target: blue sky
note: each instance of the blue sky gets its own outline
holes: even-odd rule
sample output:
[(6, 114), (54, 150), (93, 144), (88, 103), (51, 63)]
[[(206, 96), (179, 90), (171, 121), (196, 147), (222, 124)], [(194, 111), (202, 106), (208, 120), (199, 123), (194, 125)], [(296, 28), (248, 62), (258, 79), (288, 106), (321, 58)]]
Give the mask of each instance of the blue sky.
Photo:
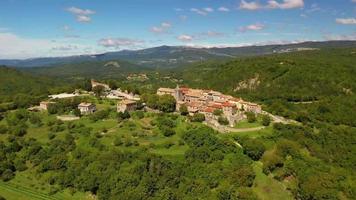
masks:
[(48, 56), (62, 56), (99, 53), (127, 49), (138, 49), (163, 45), (182, 45), (202, 47), (215, 47), (256, 45), (297, 42), (311, 40), (315, 41), (328, 40), (356, 40), (356, 0), (0, 0), (0, 59), (7, 58), (26, 58)]

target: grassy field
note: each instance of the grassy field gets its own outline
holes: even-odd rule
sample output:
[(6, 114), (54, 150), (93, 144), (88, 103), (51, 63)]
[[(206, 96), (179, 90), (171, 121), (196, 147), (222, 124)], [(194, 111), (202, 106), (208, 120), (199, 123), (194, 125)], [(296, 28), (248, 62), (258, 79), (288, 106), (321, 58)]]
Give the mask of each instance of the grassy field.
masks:
[(292, 200), (293, 198), (292, 194), (286, 190), (286, 186), (271, 177), (266, 175), (262, 172), (262, 163), (260, 162), (255, 162), (253, 166), (256, 176), (253, 188), (254, 191), (261, 200)]
[(0, 195), (4, 197), (8, 200), (65, 200), (63, 199), (70, 200), (85, 200), (90, 199), (88, 194), (78, 192), (71, 194), (69, 190), (65, 190), (61, 192), (53, 193), (55, 194), (50, 195), (54, 188), (51, 188), (48, 184), (44, 184), (42, 179), (38, 177), (35, 177), (33, 172), (29, 171), (17, 173), (16, 177), (12, 180), (8, 182), (4, 182), (0, 181)]

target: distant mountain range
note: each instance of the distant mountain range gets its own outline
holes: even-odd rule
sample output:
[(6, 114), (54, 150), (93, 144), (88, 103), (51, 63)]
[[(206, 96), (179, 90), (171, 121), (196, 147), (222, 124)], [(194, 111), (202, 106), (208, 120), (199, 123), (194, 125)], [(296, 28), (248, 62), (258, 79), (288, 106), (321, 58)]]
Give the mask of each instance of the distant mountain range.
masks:
[(21, 60), (0, 60), (0, 65), (12, 66), (15, 67), (40, 67), (53, 66), (63, 64), (98, 61), (124, 60), (143, 67), (163, 67), (165, 68), (181, 66), (183, 64), (187, 64), (201, 61), (226, 59), (247, 56), (263, 55), (267, 54), (288, 52), (308, 49), (311, 48), (328, 48), (351, 47), (356, 47), (356, 41), (326, 41), (324, 42), (308, 42), (292, 44), (256, 46), (237, 47), (215, 48), (198, 48), (178, 46), (163, 46), (139, 50), (126, 50), (115, 52), (110, 52), (102, 54), (92, 55), (86, 55), (63, 57), (55, 57), (37, 58)]

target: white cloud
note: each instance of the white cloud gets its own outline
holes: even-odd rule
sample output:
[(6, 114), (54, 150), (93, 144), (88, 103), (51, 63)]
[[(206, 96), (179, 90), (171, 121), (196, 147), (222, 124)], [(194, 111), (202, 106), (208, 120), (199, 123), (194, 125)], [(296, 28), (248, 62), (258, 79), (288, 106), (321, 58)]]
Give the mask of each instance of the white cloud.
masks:
[(69, 44), (70, 45), (64, 45), (52, 47), (51, 50), (58, 51), (67, 51), (74, 50), (78, 49), (78, 46), (77, 45), (73, 45)]
[(224, 7), (220, 7), (219, 6), (218, 11), (223, 12), (228, 12), (231, 10), (228, 8)]
[(253, 2), (255, 1), (249, 2), (244, 1), (246, 0), (242, 0), (239, 7), (241, 9), (252, 10), (256, 10), (261, 9), (264, 7), (258, 2)]
[(154, 26), (150, 28), (150, 30), (151, 32), (159, 34), (160, 33), (167, 33), (170, 29), (172, 26), (173, 25), (169, 22), (163, 22), (158, 26)]
[(333, 34), (327, 34), (323, 36), (325, 40), (356, 40), (356, 32), (354, 32), (350, 34), (335, 35)]
[(143, 40), (139, 40), (127, 38), (104, 38), (100, 40), (99, 39), (98, 44), (101, 46), (109, 48), (117, 48), (115, 49), (124, 48), (134, 48), (144, 44), (144, 42)]
[(265, 27), (265, 25), (258, 23), (254, 24), (252, 24), (247, 26), (241, 27), (240, 26), (240, 30), (241, 32), (252, 31), (259, 31), (264, 29)]
[(269, 8), (276, 9), (274, 8), (285, 9), (291, 9), (304, 7), (304, 1), (302, 0), (283, 0), (282, 4), (277, 1), (273, 0), (269, 0), (268, 3), (267, 7)]
[(169, 28), (173, 25), (171, 23), (167, 22), (162, 22), (161, 25), (161, 27), (168, 28)]
[(80, 22), (86, 23), (91, 22), (91, 17), (83, 15), (78, 15), (76, 18), (77, 21)]
[(37, 57), (62, 56), (75, 55), (79, 55), (85, 53), (83, 49), (87, 47), (87, 45), (74, 44), (73, 40), (65, 39), (56, 39), (58, 40), (50, 39), (43, 39), (27, 38), (21, 37), (12, 33), (0, 33), (0, 59), (21, 59)]
[(194, 39), (193, 36), (184, 34), (179, 36), (178, 35), (177, 39), (183, 42), (190, 42)]
[(75, 7), (69, 7), (71, 8), (67, 8), (66, 10), (71, 13), (75, 15), (78, 22), (85, 23), (91, 22), (91, 18), (90, 15), (92, 15), (96, 13), (95, 11), (87, 9), (83, 9)]
[(336, 23), (346, 25), (356, 25), (356, 18), (337, 18), (336, 21)]
[(214, 12), (214, 9), (210, 7), (205, 7), (207, 8), (203, 8), (204, 11), (209, 12)]
[(73, 13), (71, 14), (80, 15), (91, 15), (96, 13), (97, 12), (87, 9), (83, 9), (75, 7), (74, 7), (67, 8), (67, 11)]
[(175, 8), (174, 10), (177, 12), (180, 12), (185, 11), (181, 8)]
[(191, 8), (190, 11), (200, 15), (205, 16), (208, 14), (207, 12), (196, 8)]
[(273, 0), (268, 0), (267, 4), (265, 5), (260, 4), (258, 1), (250, 1), (250, 2), (243, 0), (241, 0), (239, 8), (241, 9), (250, 10), (270, 9), (292, 9), (304, 7), (304, 0), (284, 0), (280, 3), (279, 1)]

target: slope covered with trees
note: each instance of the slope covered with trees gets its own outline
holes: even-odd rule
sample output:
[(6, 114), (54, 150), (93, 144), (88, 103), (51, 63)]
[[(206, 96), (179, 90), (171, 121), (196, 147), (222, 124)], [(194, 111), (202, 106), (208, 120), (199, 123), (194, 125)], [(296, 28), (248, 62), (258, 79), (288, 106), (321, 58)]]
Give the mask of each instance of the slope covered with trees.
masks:
[(356, 126), (356, 120), (352, 117), (356, 110), (355, 102), (356, 100), (356, 49), (323, 49), (325, 50), (306, 51), (257, 57), (240, 59), (235, 60), (225, 63), (206, 63), (187, 68), (182, 71), (182, 76), (186, 83), (191, 86), (214, 89), (262, 103), (267, 106), (268, 110), (294, 119), (307, 120), (305, 114), (311, 115), (316, 119), (324, 121), (328, 121), (337, 124), (343, 124)]

